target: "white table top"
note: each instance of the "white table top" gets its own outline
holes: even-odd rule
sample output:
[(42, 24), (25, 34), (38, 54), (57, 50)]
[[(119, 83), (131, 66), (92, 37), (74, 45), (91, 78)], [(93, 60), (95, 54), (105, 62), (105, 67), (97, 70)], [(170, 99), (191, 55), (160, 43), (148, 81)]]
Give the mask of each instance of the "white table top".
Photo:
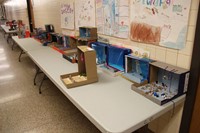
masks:
[(10, 27), (5, 25), (1, 25), (2, 29), (6, 32), (5, 33), (9, 34), (13, 33), (17, 33), (19, 31), (17, 30), (11, 30), (10, 32), (9, 28), (10, 30)]
[[(72, 64), (64, 59), (63, 59), (61, 54), (54, 50), (50, 48), (40, 49), (32, 51), (28, 51), (27, 53), (30, 57), (59, 89), (63, 92), (66, 96), (97, 128), (103, 132), (132, 132), (145, 125), (151, 121), (165, 113), (173, 108), (173, 104), (174, 103), (170, 102), (162, 106), (156, 104), (146, 98), (135, 92), (131, 90), (131, 85), (132, 83), (120, 77), (113, 77), (102, 72), (98, 71), (99, 82), (83, 86), (78, 87), (71, 89), (67, 89), (61, 80), (60, 75), (78, 71), (77, 64)], [(177, 105), (184, 101), (186, 95), (184, 95), (174, 100)]]
[(21, 49), (25, 52), (33, 50), (42, 49), (47, 47), (44, 46), (39, 42), (33, 38), (18, 38), (18, 36), (12, 36), (12, 39), (16, 42), (18, 46), (20, 46)]

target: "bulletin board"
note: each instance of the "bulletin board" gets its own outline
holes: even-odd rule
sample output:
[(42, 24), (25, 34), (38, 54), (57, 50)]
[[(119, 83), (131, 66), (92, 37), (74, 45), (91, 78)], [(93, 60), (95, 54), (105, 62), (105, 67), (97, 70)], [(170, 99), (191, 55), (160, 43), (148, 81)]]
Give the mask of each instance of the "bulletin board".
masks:
[(187, 28), (189, 19), (189, 15), (191, 0), (131, 0), (131, 18), (130, 16), (131, 21), (130, 36), (131, 40), (140, 42), (145, 43), (159, 45), (170, 48), (179, 49), (181, 49), (185, 47), (186, 38), (187, 34)]
[(78, 27), (84, 26), (88, 26), (95, 27), (95, 0), (75, 0), (75, 22), (76, 20), (75, 25), (77, 31), (80, 28)]
[(61, 28), (69, 29), (71, 30), (75, 29), (75, 23), (74, 10), (75, 12), (74, 7), (74, 3), (75, 2), (71, 1), (62, 0), (60, 5), (61, 5), (60, 11), (61, 15)]
[(122, 38), (128, 38), (129, 34), (129, 24), (130, 26), (129, 17), (129, 0), (96, 0), (96, 17), (98, 33), (108, 35), (117, 37)]

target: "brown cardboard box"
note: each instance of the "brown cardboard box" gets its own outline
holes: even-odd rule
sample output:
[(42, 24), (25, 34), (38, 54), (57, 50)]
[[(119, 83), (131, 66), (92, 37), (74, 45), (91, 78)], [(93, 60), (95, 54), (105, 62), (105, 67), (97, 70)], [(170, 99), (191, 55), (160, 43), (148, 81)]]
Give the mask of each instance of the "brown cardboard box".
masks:
[(86, 41), (88, 40), (86, 39), (88, 39), (92, 40), (97, 39), (97, 28), (95, 27), (79, 27), (79, 32), (80, 38), (81, 38)]
[(162, 105), (186, 93), (187, 91), (188, 84), (189, 78), (189, 70), (185, 69), (175, 66), (171, 65), (161, 62), (155, 61), (157, 62), (154, 62), (150, 63), (150, 83), (142, 86), (135, 86), (133, 83), (132, 88), (133, 90), (141, 94), (152, 101), (160, 105)]
[(94, 42), (97, 41), (97, 28), (95, 27), (79, 27), (79, 37), (77, 39), (77, 45), (89, 45), (90, 42)]
[(62, 54), (64, 56), (62, 57), (73, 63), (76, 63), (77, 61), (77, 57), (76, 59), (77, 55), (77, 48), (68, 48), (64, 50)]
[(84, 46), (77, 46), (78, 54), (78, 72), (74, 73), (67, 74), (63, 75), (61, 75), (61, 79), (65, 85), (69, 88), (80, 86), (96, 82), (98, 81), (97, 71), (96, 60), (96, 52), (92, 49), (90, 47)]

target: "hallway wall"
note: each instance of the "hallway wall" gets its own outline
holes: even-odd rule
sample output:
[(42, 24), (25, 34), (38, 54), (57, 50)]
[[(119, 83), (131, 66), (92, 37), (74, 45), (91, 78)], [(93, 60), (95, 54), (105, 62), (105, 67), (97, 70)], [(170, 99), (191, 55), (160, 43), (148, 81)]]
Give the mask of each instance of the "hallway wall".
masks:
[[(193, 46), (196, 21), (199, 0), (192, 0), (189, 23), (188, 28), (188, 32), (186, 46), (184, 49), (180, 50), (176, 50), (153, 45), (146, 44), (142, 43), (134, 42), (129, 39), (121, 39), (113, 37), (101, 35), (107, 38), (109, 38), (110, 42), (114, 44), (124, 45), (128, 47), (132, 48), (135, 46), (143, 48), (151, 52), (150, 58), (154, 59), (171, 64), (177, 66), (189, 69), (190, 67), (192, 50)], [(54, 25), (55, 27), (56, 32), (63, 33), (77, 32), (78, 31), (61, 29), (60, 12), (60, 1), (63, 1), (61, 0), (34, 0), (34, 7), (33, 5), (35, 20), (35, 26), (38, 27), (43, 27), (44, 29), (44, 24), (48, 24), (50, 23)]]
[(28, 20), (28, 16), (27, 5), (26, 0), (10, 0), (5, 2), (5, 7), (8, 21), (9, 20), (22, 20), (25, 25), (26, 23), (27, 27), (29, 24)]

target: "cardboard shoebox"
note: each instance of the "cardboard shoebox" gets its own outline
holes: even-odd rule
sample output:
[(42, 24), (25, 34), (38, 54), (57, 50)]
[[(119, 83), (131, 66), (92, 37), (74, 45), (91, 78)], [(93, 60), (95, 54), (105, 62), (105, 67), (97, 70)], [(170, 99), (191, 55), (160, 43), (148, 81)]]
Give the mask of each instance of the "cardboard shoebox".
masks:
[(92, 42), (96, 42), (97, 40), (97, 28), (95, 27), (79, 27), (79, 37), (77, 37), (77, 45), (88, 45), (89, 47), (89, 43)]
[(93, 83), (98, 81), (97, 71), (96, 62), (96, 52), (92, 49), (90, 47), (84, 46), (77, 46), (78, 60), (78, 72), (66, 74), (65, 75), (61, 75), (61, 79), (63, 82), (67, 87), (67, 88), (71, 88), (88, 84)]
[(77, 63), (78, 59), (77, 58), (77, 48), (68, 48), (62, 52), (62, 54), (63, 58), (64, 58), (71, 62), (72, 63)]
[(142, 58), (129, 54), (130, 55), (125, 55), (125, 72), (122, 74), (120, 75), (124, 78), (134, 83), (134, 86), (138, 87), (139, 86), (146, 84), (149, 82), (149, 67), (151, 62), (152, 62), (154, 61), (147, 58)]
[(160, 105), (162, 105), (186, 93), (187, 91), (188, 84), (189, 78), (189, 70), (185, 69), (175, 66), (160, 62), (157, 61), (155, 62), (150, 63), (150, 82), (147, 84), (140, 86), (134, 86), (134, 84), (132, 85), (132, 89), (137, 92), (141, 94), (152, 101)]

